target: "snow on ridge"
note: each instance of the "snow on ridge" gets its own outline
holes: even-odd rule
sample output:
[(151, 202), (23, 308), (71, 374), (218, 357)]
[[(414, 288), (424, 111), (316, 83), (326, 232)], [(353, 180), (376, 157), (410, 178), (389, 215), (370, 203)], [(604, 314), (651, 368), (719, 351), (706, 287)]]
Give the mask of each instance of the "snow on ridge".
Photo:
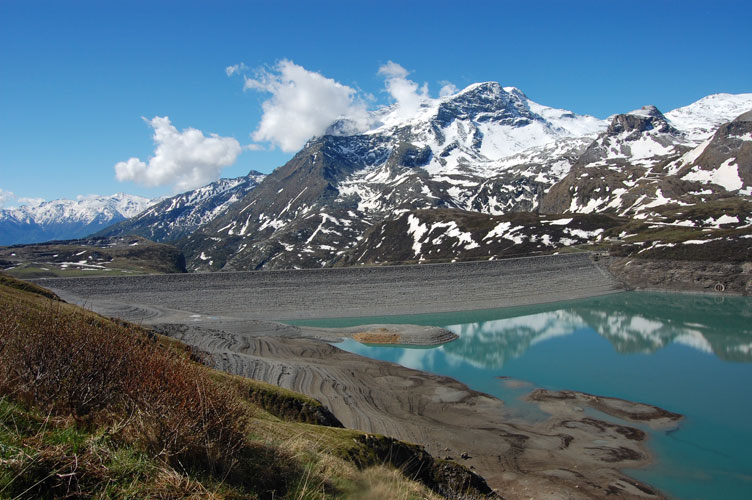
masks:
[(752, 93), (736, 94), (719, 93), (706, 96), (691, 104), (670, 111), (664, 115), (674, 127), (686, 133), (689, 139), (699, 142), (706, 139), (722, 124), (733, 120), (743, 113), (752, 109)]
[(648, 118), (652, 118), (656, 116), (655, 111), (655, 107), (651, 106), (643, 106), (642, 108), (636, 109), (629, 112), (626, 114), (642, 117)]

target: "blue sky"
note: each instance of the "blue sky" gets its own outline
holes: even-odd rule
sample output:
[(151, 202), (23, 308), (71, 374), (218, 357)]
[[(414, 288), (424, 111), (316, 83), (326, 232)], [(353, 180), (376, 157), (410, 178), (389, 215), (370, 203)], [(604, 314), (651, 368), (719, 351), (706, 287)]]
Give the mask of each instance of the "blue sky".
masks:
[[(168, 194), (185, 185), (153, 177), (151, 187), (115, 177), (115, 165), (134, 157), (146, 166), (155, 154), (154, 125), (143, 121), (168, 116), (178, 139), (187, 127), (233, 140), (241, 147), (255, 142), (266, 149), (235, 151), (233, 165), (219, 165), (212, 171), (225, 177), (243, 175), (253, 168), (269, 173), (293, 155), (251, 135), (260, 125), (268, 92), (244, 88), (243, 75), (227, 76), (226, 67), (244, 62), (247, 77), (259, 79), (259, 69), (265, 69), (267, 77), (279, 74), (279, 62), (285, 60), (353, 89), (359, 98), (370, 95), (369, 108), (391, 102), (380, 67), (392, 61), (409, 71), (408, 79), (427, 86), (434, 97), (447, 81), (460, 88), (474, 82), (491, 80), (518, 87), (538, 103), (602, 117), (653, 103), (664, 111), (688, 104), (708, 94), (752, 92), (752, 38), (749, 31), (752, 9), (745, 1), (597, 1), (459, 2), (325, 1), (289, 2), (191, 1), (55, 2), (0, 0), (0, 189), (15, 196), (6, 206), (23, 198), (72, 198), (80, 194), (109, 194), (120, 191), (147, 196)], [(134, 162), (128, 178), (143, 180), (141, 163)], [(194, 147), (205, 147), (200, 137)]]

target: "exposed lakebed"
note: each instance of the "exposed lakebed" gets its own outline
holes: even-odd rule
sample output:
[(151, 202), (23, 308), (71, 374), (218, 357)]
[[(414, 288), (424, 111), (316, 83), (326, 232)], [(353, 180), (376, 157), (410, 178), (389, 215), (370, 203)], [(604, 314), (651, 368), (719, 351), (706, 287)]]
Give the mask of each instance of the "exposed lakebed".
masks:
[(651, 404), (685, 415), (677, 431), (645, 428), (658, 463), (646, 468), (627, 472), (679, 499), (748, 499), (752, 493), (752, 403), (749, 392), (752, 381), (752, 298), (631, 292), (541, 306), (454, 313), (295, 322), (311, 326), (341, 327), (367, 323), (409, 323), (444, 327), (460, 336), (456, 341), (434, 348), (365, 345), (349, 339), (336, 346), (372, 358), (395, 362), (408, 367), (452, 377), (476, 390), (497, 396), (527, 419), (543, 418), (538, 407), (523, 400), (536, 387), (557, 390), (567, 389)]

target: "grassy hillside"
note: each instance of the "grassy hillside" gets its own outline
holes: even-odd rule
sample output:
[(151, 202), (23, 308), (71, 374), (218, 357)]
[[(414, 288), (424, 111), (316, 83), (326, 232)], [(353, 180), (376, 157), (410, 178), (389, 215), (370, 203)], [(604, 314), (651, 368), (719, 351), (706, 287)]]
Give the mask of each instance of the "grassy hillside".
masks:
[(340, 423), (315, 400), (265, 384), (211, 370), (187, 346), (132, 325), (112, 321), (55, 299), (46, 290), (3, 276), (0, 285), (0, 498), (134, 498), (382, 499), (420, 499), (481, 497), (488, 489), (483, 480), (458, 464), (436, 460), (418, 446), (336, 427)]
[(156, 243), (140, 237), (114, 237), (112, 238), (92, 238), (5, 247), (0, 247), (0, 270), (17, 278), (30, 279), (49, 277), (57, 277), (161, 273), (186, 273), (184, 257), (178, 249), (171, 245)]

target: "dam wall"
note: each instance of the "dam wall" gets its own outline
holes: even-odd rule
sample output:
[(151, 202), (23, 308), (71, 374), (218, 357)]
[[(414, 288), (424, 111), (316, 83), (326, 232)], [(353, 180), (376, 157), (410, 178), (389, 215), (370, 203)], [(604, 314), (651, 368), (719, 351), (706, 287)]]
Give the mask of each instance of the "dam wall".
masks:
[(197, 315), (230, 317), (240, 319), (277, 320), (396, 315), (461, 311), (537, 304), (597, 296), (624, 290), (622, 285), (598, 265), (592, 253), (568, 254), (489, 261), (399, 266), (334, 268), (300, 270), (233, 272), (40, 279), (35, 282), (53, 290), (66, 300), (91, 307), (95, 311), (132, 320), (155, 320), (167, 310), (190, 312)]

